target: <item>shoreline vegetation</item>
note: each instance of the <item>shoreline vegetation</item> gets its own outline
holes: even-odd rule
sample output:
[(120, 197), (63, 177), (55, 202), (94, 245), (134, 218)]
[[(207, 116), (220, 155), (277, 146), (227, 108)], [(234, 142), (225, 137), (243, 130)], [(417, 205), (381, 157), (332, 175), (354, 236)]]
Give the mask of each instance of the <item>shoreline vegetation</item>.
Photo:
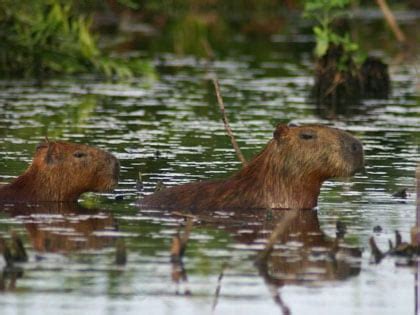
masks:
[(54, 75), (89, 73), (108, 78), (127, 78), (150, 71), (151, 67), (147, 61), (139, 59), (130, 60), (115, 56), (103, 51), (99, 47), (97, 38), (91, 29), (92, 21), (91, 14), (78, 12), (75, 7), (75, 2), (71, 1), (67, 3), (55, 0), (15, 2), (10, 0), (2, 0), (0, 4), (0, 40), (2, 44), (0, 48), (0, 77), (34, 78), (40, 82)]
[[(152, 51), (149, 58), (153, 58), (153, 52), (157, 42), (165, 41), (168, 52), (172, 52), (178, 55), (190, 55), (211, 60), (220, 55), (224, 45), (238, 35), (244, 36), (252, 41), (259, 37), (282, 33), (288, 34), (295, 32), (286, 12), (292, 12), (308, 22), (314, 21), (313, 34), (316, 39), (315, 56), (317, 61), (334, 45), (342, 48), (342, 56), (337, 63), (341, 71), (353, 58), (358, 65), (366, 57), (356, 42), (350, 37), (351, 30), (337, 30), (336, 24), (346, 24), (349, 12), (356, 7), (365, 7), (372, 4), (365, 1), (341, 0), (328, 1), (324, 0), (256, 0), (227, 3), (222, 1), (174, 0), (149, 1), (145, 3), (135, 0), (112, 0), (81, 3), (76, 1), (48, 0), (31, 0), (15, 2), (11, 0), (0, 0), (0, 39), (2, 43), (0, 47), (0, 78), (33, 78), (40, 82), (49, 77), (64, 75), (93, 74), (99, 77), (116, 80), (155, 73), (152, 63), (145, 55), (146, 46)], [(132, 34), (137, 43), (121, 43), (119, 37), (122, 30)], [(398, 8), (408, 10), (413, 6), (410, 1), (398, 2)], [(141, 41), (149, 36), (149, 47)], [(307, 32), (304, 26), (300, 31)]]

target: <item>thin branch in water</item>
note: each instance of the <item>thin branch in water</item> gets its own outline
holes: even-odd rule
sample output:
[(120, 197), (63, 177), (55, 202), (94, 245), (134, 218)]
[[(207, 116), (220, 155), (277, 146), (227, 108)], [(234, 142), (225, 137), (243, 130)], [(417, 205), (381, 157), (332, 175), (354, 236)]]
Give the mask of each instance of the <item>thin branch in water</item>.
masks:
[(418, 163), (416, 170), (416, 225), (412, 228), (411, 233), (411, 241), (413, 245), (415, 245), (419, 246), (420, 244), (420, 163)]
[(228, 119), (226, 115), (224, 103), (221, 94), (220, 87), (219, 83), (217, 79), (213, 79), (213, 83), (215, 88), (218, 104), (222, 115), (222, 119), (227, 133), (230, 139), (232, 145), (239, 160), (242, 162), (243, 166), (247, 166), (247, 162), (240, 149), (233, 134), (231, 127), (230, 127)]
[(399, 247), (401, 245), (402, 241), (402, 237), (399, 231), (397, 229), (395, 232), (395, 247)]
[(390, 27), (395, 36), (400, 43), (406, 43), (406, 39), (405, 35), (400, 28), (392, 12), (386, 2), (386, 0), (376, 0), (377, 3), (381, 10), (384, 15), (385, 19)]
[(223, 263), (221, 273), (219, 274), (218, 281), (215, 293), (215, 295), (212, 307), (212, 312), (213, 314), (215, 310), (218, 303), (219, 298), (220, 294), (222, 281), (224, 274), (225, 268), (226, 270), (227, 264), (225, 263)]
[(289, 308), (285, 303), (281, 297), (278, 287), (274, 285), (270, 284), (269, 285), (270, 293), (272, 297), (275, 302), (280, 308), (281, 310), (283, 315), (290, 315), (291, 313), (290, 309)]
[(370, 244), (372, 254), (374, 258), (376, 264), (380, 263), (381, 261), (385, 256), (379, 248), (376, 243), (374, 238), (372, 236), (369, 240), (369, 246)]
[(119, 266), (122, 266), (126, 264), (127, 260), (127, 251), (125, 243), (125, 241), (123, 238), (119, 238), (116, 242), (115, 260), (115, 264)]
[(172, 280), (177, 286), (176, 290), (176, 294), (180, 293), (179, 292), (179, 287), (180, 283), (184, 283), (185, 287), (184, 294), (188, 296), (192, 294), (188, 287), (188, 277), (182, 260), (189, 238), (193, 224), (193, 219), (187, 216), (186, 224), (184, 230), (181, 236), (179, 231), (174, 237), (172, 241), (170, 252), (171, 252), (172, 272), (171, 274)]
[(416, 173), (416, 183), (417, 181), (416, 188), (416, 222), (417, 228), (420, 228), (420, 161), (417, 166)]

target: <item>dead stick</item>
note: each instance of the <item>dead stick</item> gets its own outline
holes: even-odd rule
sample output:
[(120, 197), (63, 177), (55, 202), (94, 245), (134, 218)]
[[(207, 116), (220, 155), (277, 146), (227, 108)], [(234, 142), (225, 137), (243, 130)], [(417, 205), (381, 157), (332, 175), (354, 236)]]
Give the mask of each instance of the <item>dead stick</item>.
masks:
[(377, 264), (381, 262), (381, 261), (385, 256), (379, 248), (376, 243), (374, 237), (372, 237), (369, 239), (369, 243), (371, 248), (372, 255), (374, 256), (375, 262)]
[(381, 10), (384, 15), (385, 19), (399, 42), (404, 43), (406, 42), (406, 38), (404, 34), (400, 28), (392, 12), (386, 2), (386, 0), (376, 0), (377, 3)]
[(417, 181), (416, 188), (416, 209), (417, 215), (416, 219), (417, 227), (420, 228), (420, 163), (418, 163), (416, 170), (416, 183)]
[(225, 263), (223, 263), (221, 273), (219, 274), (218, 281), (217, 285), (213, 302), (212, 309), (212, 313), (214, 313), (219, 299), (221, 288), (222, 281), (224, 274), (225, 268), (226, 270), (227, 264)]
[(193, 219), (189, 217), (188, 217), (186, 221), (186, 225), (185, 226), (184, 231), (181, 237), (180, 236), (182, 252), (184, 252), (185, 248), (186, 248), (189, 238), (193, 225)]
[(220, 108), (222, 115), (222, 119), (224, 123), (225, 128), (230, 139), (233, 147), (239, 160), (242, 162), (243, 166), (247, 166), (247, 162), (240, 149), (233, 134), (232, 130), (230, 127), (228, 119), (225, 112), (225, 108), (221, 94), (220, 89), (219, 83), (217, 79), (213, 79), (213, 83), (215, 88), (218, 104)]
[(412, 245), (416, 246), (420, 246), (420, 163), (418, 163), (416, 170), (416, 223), (414, 227), (412, 227), (411, 232), (411, 241)]

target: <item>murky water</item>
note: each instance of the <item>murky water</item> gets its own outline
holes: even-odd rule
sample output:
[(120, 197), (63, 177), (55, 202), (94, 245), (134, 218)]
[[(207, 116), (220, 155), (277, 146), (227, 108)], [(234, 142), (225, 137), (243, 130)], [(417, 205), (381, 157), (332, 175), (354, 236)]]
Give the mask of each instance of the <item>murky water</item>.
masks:
[[(414, 173), (420, 141), (420, 102), (415, 59), (391, 66), (393, 93), (389, 100), (370, 100), (339, 115), (332, 121), (322, 117), (307, 96), (311, 83), (310, 38), (273, 36), (263, 57), (257, 58), (245, 48), (214, 62), (163, 54), (156, 63), (159, 73), (157, 79), (141, 79), (119, 84), (95, 82), (91, 79), (50, 81), (41, 89), (25, 81), (0, 81), (0, 179), (7, 182), (22, 172), (30, 160), (36, 144), (46, 137), (86, 143), (109, 149), (120, 159), (122, 168), (120, 184), (115, 193), (98, 197), (86, 196), (83, 202), (90, 210), (73, 206), (3, 207), (0, 216), (0, 235), (9, 241), (12, 229), (22, 237), (29, 254), (29, 263), (19, 264), (20, 270), (4, 274), (0, 296), (0, 314), (73, 314), (77, 312), (105, 314), (173, 314), (177, 313), (266, 314), (290, 313), (295, 314), (412, 314), (415, 308), (415, 268), (397, 267), (395, 259), (387, 258), (379, 265), (371, 264), (368, 238), (375, 234), (379, 247), (386, 249), (397, 228), (407, 240), (415, 218)], [(169, 186), (198, 179), (225, 177), (240, 167), (223, 128), (211, 80), (215, 75), (219, 78), (229, 117), (240, 146), (248, 158), (257, 153), (272, 135), (273, 126), (279, 122), (324, 123), (351, 131), (364, 142), (366, 157), (366, 172), (346, 181), (337, 180), (324, 183), (317, 211), (303, 212), (280, 241), (264, 266), (254, 264), (265, 245), (279, 213), (235, 214), (222, 212), (194, 221), (183, 264), (172, 264), (170, 258), (171, 239), (186, 226), (183, 218), (162, 212), (139, 210), (135, 204), (141, 194), (136, 190), (136, 181), (141, 171), (146, 193), (152, 191), (159, 179)], [(128, 253), (126, 266), (115, 265), (115, 242), (123, 238)], [(339, 250), (334, 245), (337, 220), (348, 227)], [(392, 192), (407, 187), (411, 195), (403, 201), (392, 198)], [(373, 227), (382, 226), (382, 233), (373, 233)], [(245, 45), (238, 39), (237, 46)]]

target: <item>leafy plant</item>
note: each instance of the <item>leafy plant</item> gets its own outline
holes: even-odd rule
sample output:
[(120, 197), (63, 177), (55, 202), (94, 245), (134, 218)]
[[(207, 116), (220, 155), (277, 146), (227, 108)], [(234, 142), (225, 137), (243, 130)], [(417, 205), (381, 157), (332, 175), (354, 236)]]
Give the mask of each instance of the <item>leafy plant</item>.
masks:
[(62, 3), (58, 0), (30, 1), (22, 1), (0, 0), (0, 42), (3, 42), (0, 46), (0, 76), (34, 76), (41, 80), (44, 75), (52, 73), (71, 74), (85, 72), (93, 72), (100, 73), (108, 77), (114, 76), (123, 77), (130, 77), (139, 66), (133, 67), (124, 60), (110, 57), (100, 51), (94, 38), (90, 31), (91, 19), (85, 16), (76, 14), (72, 8), (72, 2)]
[[(365, 57), (360, 51), (358, 44), (351, 40), (349, 33), (340, 34), (334, 30), (333, 24), (337, 18), (345, 15), (345, 10), (352, 0), (305, 0), (304, 15), (307, 18), (311, 18), (316, 20), (319, 23), (312, 28), (316, 38), (315, 54), (318, 58), (323, 56), (331, 45), (340, 46), (342, 47), (344, 53), (343, 58), (346, 59), (350, 58), (351, 56), (355, 56), (355, 61), (361, 63)], [(345, 59), (342, 63), (341, 64), (345, 65)]]

